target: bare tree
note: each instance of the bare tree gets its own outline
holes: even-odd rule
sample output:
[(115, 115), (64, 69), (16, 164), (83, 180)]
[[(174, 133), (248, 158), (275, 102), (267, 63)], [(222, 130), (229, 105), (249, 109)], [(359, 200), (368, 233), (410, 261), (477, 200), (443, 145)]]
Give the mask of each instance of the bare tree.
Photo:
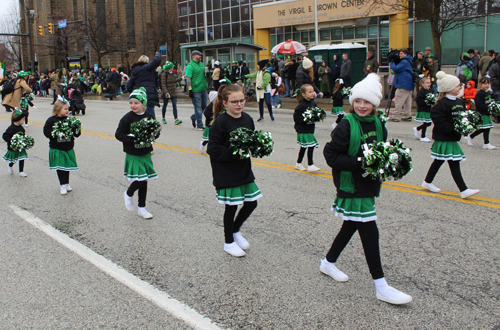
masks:
[(475, 25), (477, 26), (484, 25), (484, 17), (495, 12), (500, 0), (411, 0), (373, 0), (368, 11), (384, 11), (389, 12), (400, 11), (406, 11), (410, 13), (410, 17), (429, 21), (431, 26), (431, 33), (432, 33), (434, 53), (437, 58), (441, 58), (442, 50), (441, 38), (444, 33), (451, 30), (468, 25)]
[[(7, 60), (11, 65), (18, 69), (22, 68), (21, 38), (18, 36), (0, 36), (0, 43), (2, 43), (6, 46), (5, 49), (5, 54), (1, 55), (7, 57), (1, 58), (0, 60)], [(21, 21), (19, 9), (15, 6), (11, 5), (11, 7), (6, 11), (6, 15), (2, 25), (2, 33), (15, 34), (20, 34), (20, 21)]]

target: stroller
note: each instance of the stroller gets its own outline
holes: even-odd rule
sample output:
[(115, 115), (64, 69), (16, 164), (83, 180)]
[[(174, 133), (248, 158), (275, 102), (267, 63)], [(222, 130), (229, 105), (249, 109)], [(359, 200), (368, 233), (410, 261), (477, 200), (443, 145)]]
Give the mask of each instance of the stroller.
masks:
[(85, 115), (86, 106), (84, 103), (82, 94), (78, 87), (76, 87), (72, 84), (68, 84), (68, 85), (64, 90), (64, 96), (68, 101), (69, 99), (69, 110), (73, 116), (80, 113), (81, 110), (83, 116), (84, 115)]
[(245, 81), (244, 90), (244, 94), (248, 102), (249, 101), (257, 101), (256, 92), (254, 86), (255, 85), (248, 80)]

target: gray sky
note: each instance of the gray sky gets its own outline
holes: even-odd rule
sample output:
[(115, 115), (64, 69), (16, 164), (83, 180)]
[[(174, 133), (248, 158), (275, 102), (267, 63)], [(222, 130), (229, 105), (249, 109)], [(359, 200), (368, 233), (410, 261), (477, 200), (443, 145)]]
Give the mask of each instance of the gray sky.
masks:
[[(18, 11), (19, 5), (19, 0), (0, 0), (0, 3), (2, 7), (2, 11), (0, 13), (0, 19), (1, 21), (6, 23), (6, 22), (11, 16), (13, 11), (16, 10)], [(8, 28), (7, 24), (0, 24), (0, 32), (8, 32)]]

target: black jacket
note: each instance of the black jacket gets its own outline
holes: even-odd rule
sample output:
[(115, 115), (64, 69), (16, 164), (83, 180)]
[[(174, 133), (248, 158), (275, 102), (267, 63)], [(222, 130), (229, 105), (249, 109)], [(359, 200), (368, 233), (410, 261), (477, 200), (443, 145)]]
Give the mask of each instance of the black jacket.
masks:
[(118, 85), (121, 79), (121, 78), (120, 74), (115, 71), (113, 71), (108, 75), (107, 82), (113, 84)]
[(336, 107), (342, 107), (344, 103), (344, 96), (342, 93), (342, 86), (337, 92), (332, 95), (333, 106)]
[(75, 137), (79, 137), (81, 134), (81, 132), (76, 132), (71, 139), (65, 140), (56, 139), (52, 137), (52, 132), (54, 124), (59, 121), (66, 119), (68, 117), (62, 117), (52, 116), (47, 119), (43, 128), (44, 135), (49, 139), (49, 147), (52, 149), (56, 149), (64, 151), (68, 151), (74, 148), (74, 143)]
[(432, 107), (425, 102), (427, 94), (432, 94), (432, 92), (429, 88), (429, 90), (423, 89), (425, 88), (420, 88), (415, 100), (416, 100), (417, 106), (417, 112), (430, 112), (431, 108)]
[(335, 80), (340, 77), (340, 74), (342, 63), (339, 58), (335, 61), (334, 61), (331, 67), (331, 77), (334, 84), (335, 82)]
[(132, 93), (136, 88), (145, 87), (148, 99), (147, 104), (148, 107), (159, 106), (159, 99), (156, 86), (156, 68), (160, 65), (161, 61), (161, 55), (158, 51), (155, 57), (149, 64), (143, 63), (135, 63), (131, 73), (131, 76), (126, 86), (128, 92)]
[(3, 134), (3, 138), (7, 143), (7, 149), (10, 151), (14, 151), (10, 146), (11, 143), (10, 142), (13, 136), (18, 133), (21, 132), (25, 135), (25, 130), (23, 126), (21, 125), (17, 126), (13, 124), (11, 124)]
[(299, 64), (297, 63), (295, 63), (291, 65), (288, 71), (288, 78), (291, 79), (296, 79), (296, 75)]
[(133, 144), (134, 138), (128, 135), (130, 134), (130, 127), (132, 123), (139, 121), (145, 118), (152, 119), (152, 115), (148, 112), (144, 112), (141, 116), (137, 114), (132, 111), (130, 111), (122, 117), (120, 121), (117, 129), (115, 133), (115, 138), (123, 143), (123, 151), (128, 154), (135, 155), (144, 155), (151, 152), (153, 150), (153, 146), (145, 147), (139, 144)]
[(477, 111), (482, 115), (489, 115), (488, 106), (490, 103), (494, 101), (493, 96), (491, 92), (486, 92), (482, 90), (480, 90), (476, 95), (474, 100), (476, 108)]
[(309, 71), (302, 66), (301, 66), (297, 69), (296, 78), (296, 82), (295, 84), (296, 88), (300, 88), (301, 86), (305, 84), (309, 84), (313, 86), (316, 93), (320, 93), (319, 89), (317, 88), (315, 84), (311, 79), (310, 74), (309, 76)]
[(433, 107), (431, 109), (431, 118), (434, 124), (433, 131), (433, 139), (437, 141), (459, 141), (462, 135), (454, 130), (454, 118), (459, 115), (459, 111), (465, 111), (466, 109), (464, 102), (460, 99), (452, 100), (445, 97), (440, 101)]
[(295, 123), (294, 127), (297, 133), (310, 133), (314, 134), (315, 130), (315, 123), (308, 123), (304, 121), (304, 117), (301, 115), (310, 107), (315, 107), (317, 106), (314, 100), (307, 101), (306, 99), (303, 99), (295, 109), (293, 117)]
[(203, 114), (206, 119), (205, 120), (205, 126), (206, 126), (210, 127), (213, 119), (214, 114), (213, 113), (213, 107), (214, 103), (212, 101), (204, 110)]
[[(379, 196), (381, 186), (381, 182), (377, 180), (373, 180), (371, 176), (363, 177), (365, 171), (361, 167), (361, 162), (357, 159), (363, 155), (361, 146), (356, 156), (349, 156), (348, 154), (351, 127), (348, 120), (343, 119), (331, 134), (332, 140), (325, 145), (324, 152), (324, 156), (327, 163), (332, 169), (332, 174), (334, 183), (337, 188), (337, 196), (344, 198), (373, 197)], [(351, 194), (340, 190), (340, 175), (343, 170), (352, 172), (354, 182), (355, 192)], [(360, 122), (364, 134), (371, 132), (376, 130), (374, 122)], [(376, 138), (376, 136), (367, 136), (365, 142), (372, 143)], [(383, 133), (384, 142), (387, 138), (387, 131), (384, 126)]]
[(234, 156), (230, 147), (229, 140), (231, 132), (238, 128), (243, 127), (253, 130), (255, 129), (253, 119), (243, 111), (241, 118), (233, 118), (225, 112), (215, 120), (209, 130), (209, 140), (207, 152), (210, 156), (213, 178), (213, 184), (217, 190), (227, 188), (234, 187), (253, 182), (255, 178), (251, 168), (251, 162), (250, 158), (239, 159), (239, 156)]

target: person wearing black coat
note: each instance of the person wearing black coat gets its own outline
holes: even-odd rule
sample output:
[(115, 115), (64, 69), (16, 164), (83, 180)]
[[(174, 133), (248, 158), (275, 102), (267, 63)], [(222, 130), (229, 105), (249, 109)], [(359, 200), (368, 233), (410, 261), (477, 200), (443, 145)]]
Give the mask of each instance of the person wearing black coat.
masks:
[(317, 94), (321, 94), (321, 98), (323, 96), (319, 89), (316, 86), (311, 78), (309, 74), (309, 68), (313, 67), (312, 61), (308, 58), (304, 57), (302, 65), (297, 69), (296, 78), (296, 89), (300, 89), (302, 85), (307, 84), (312, 85), (314, 89)]
[(295, 91), (296, 81), (296, 75), (299, 65), (295, 59), (292, 59), (292, 64), (288, 72), (288, 78), (290, 81), (290, 89), (293, 95), (293, 91)]
[(489, 104), (494, 102), (493, 93), (489, 91), (491, 79), (483, 76), (480, 80), (480, 89), (477, 93), (474, 100), (477, 111), (482, 115), (483, 122), (476, 131), (467, 137), (467, 141), (470, 146), (472, 146), (472, 139), (478, 135), (483, 134), (483, 141), (484, 139), (483, 149), (492, 150), (496, 149), (496, 146), (490, 144), (489, 138), (490, 130), (493, 126), (489, 111)]
[(342, 63), (339, 56), (338, 55), (334, 55), (334, 61), (331, 66), (331, 77), (333, 82), (335, 82), (339, 77), (340, 79), (340, 72), (342, 64)]
[(156, 69), (161, 63), (161, 56), (160, 52), (157, 52), (154, 59), (150, 62), (148, 56), (142, 55), (132, 66), (131, 76), (126, 87), (128, 92), (132, 93), (133, 91), (142, 87), (146, 88), (147, 98), (147, 106), (146, 111), (152, 114), (153, 118), (156, 119), (154, 107), (159, 106), (159, 99), (156, 86)]

